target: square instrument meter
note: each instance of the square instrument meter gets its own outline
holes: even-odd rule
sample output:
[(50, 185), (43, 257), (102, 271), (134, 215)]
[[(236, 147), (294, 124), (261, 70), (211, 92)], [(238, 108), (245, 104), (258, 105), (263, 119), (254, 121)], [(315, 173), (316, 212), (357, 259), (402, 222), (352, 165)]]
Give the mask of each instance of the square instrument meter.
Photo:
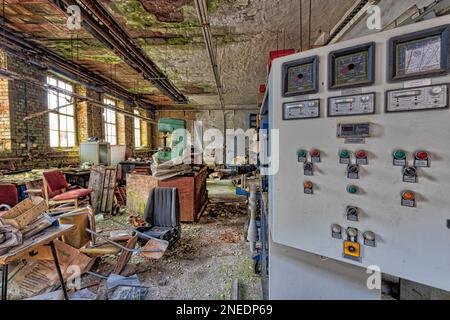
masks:
[(375, 69), (375, 43), (369, 43), (332, 52), (329, 55), (329, 90), (342, 89), (355, 87), (368, 86), (374, 83)]
[(440, 27), (431, 29), (393, 38), (389, 42), (389, 65), (388, 76), (390, 81), (395, 81), (408, 80), (442, 75), (448, 73), (449, 69), (448, 55), (449, 47), (449, 43), (450, 25)]
[(312, 57), (296, 60), (283, 65), (283, 74), (282, 76), (284, 81), (283, 86), (283, 91), (282, 93), (283, 97), (288, 97), (316, 93), (318, 92), (318, 72), (319, 58), (315, 56)]

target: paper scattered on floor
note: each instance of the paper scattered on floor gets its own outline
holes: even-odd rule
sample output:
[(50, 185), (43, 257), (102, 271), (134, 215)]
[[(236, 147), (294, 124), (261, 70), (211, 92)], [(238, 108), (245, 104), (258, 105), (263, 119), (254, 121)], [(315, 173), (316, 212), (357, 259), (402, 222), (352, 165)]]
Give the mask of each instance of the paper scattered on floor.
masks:
[(109, 300), (145, 300), (149, 289), (142, 287), (137, 275), (135, 275), (128, 277), (124, 277), (119, 275), (111, 274), (108, 278), (106, 284), (108, 291)]

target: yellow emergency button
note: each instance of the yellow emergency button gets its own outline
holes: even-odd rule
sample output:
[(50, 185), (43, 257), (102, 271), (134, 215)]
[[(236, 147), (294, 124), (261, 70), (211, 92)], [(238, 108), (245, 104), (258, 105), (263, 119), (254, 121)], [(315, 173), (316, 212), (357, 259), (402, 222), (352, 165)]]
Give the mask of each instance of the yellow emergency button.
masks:
[(349, 241), (345, 241), (344, 244), (344, 255), (350, 257), (359, 258), (360, 256), (360, 244), (358, 243), (353, 242)]

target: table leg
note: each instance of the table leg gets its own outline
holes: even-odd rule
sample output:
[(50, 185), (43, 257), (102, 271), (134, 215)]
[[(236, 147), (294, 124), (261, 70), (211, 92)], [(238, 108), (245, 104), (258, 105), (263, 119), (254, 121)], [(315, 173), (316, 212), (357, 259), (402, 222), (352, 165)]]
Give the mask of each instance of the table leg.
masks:
[(52, 240), (50, 243), (50, 245), (57, 273), (60, 281), (61, 287), (63, 291), (65, 300), (69, 300), (69, 299), (65, 283), (61, 270), (57, 255), (56, 249)]
[(3, 265), (2, 278), (2, 300), (5, 301), (7, 300), (7, 294), (8, 276), (8, 265), (6, 264), (7, 265)]

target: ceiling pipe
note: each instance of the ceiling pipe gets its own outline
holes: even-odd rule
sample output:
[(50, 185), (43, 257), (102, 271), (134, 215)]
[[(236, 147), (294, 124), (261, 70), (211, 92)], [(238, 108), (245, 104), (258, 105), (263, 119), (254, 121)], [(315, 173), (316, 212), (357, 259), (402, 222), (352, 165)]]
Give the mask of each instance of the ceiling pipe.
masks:
[[(99, 107), (110, 110), (118, 112), (134, 118), (140, 119), (153, 124), (157, 124), (158, 122), (150, 118), (144, 117), (140, 115), (137, 115), (132, 112), (123, 109), (119, 107), (103, 103), (92, 98), (78, 94), (74, 92), (59, 88), (59, 87), (47, 84), (44, 84), (34, 78), (18, 74), (4, 69), (0, 69), (0, 77), (4, 76), (11, 80), (17, 80), (24, 81), (31, 84), (41, 87), (44, 91), (49, 92), (57, 92), (83, 101), (75, 101), (74, 104), (79, 102), (86, 101)], [(31, 120), (26, 118), (25, 116), (24, 120)]]
[(223, 88), (220, 75), (219, 68), (217, 60), (215, 51), (213, 45), (212, 35), (208, 15), (207, 5), (205, 0), (194, 0), (197, 11), (198, 17), (202, 27), (202, 30), (207, 50), (213, 71), (220, 102), (222, 109), (225, 109), (225, 103), (223, 95)]
[(11, 30), (4, 25), (0, 25), (1, 38), (0, 47), (10, 54), (28, 63), (34, 64), (39, 68), (50, 70), (68, 77), (74, 80), (85, 84), (90, 87), (94, 87), (97, 91), (101, 90), (119, 98), (120, 99), (136, 103), (140, 107), (147, 110), (154, 110), (154, 105), (148, 101), (142, 99), (139, 95), (133, 94), (118, 84), (96, 73), (45, 48), (40, 45), (25, 38), (20, 34)]
[(83, 27), (90, 32), (93, 36), (106, 45), (122, 58), (125, 62), (138, 72), (143, 74), (144, 78), (149, 81), (163, 93), (177, 103), (187, 103), (188, 99), (167, 77), (158, 67), (142, 50), (101, 4), (99, 1), (83, 0), (49, 0), (66, 13), (68, 7), (74, 5), (80, 7)]

